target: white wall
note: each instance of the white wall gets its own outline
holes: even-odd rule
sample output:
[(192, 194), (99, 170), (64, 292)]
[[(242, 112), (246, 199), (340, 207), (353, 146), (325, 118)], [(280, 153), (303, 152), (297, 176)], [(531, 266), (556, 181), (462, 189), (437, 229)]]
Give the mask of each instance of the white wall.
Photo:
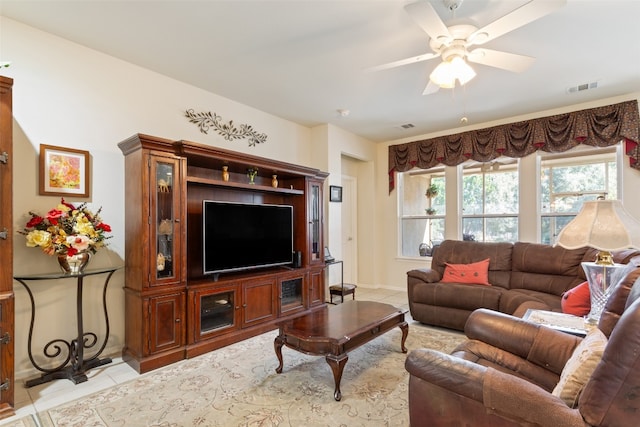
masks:
[[(377, 145), (377, 158), (375, 176), (378, 183), (376, 187), (376, 210), (379, 214), (376, 261), (377, 265), (384, 266), (378, 279), (381, 287), (401, 287), (406, 288), (406, 272), (411, 269), (429, 266), (428, 260), (417, 260), (398, 257), (398, 241), (399, 237), (397, 219), (397, 189), (388, 194), (388, 146), (425, 139), (508, 123), (618, 103), (629, 100), (640, 100), (640, 93), (631, 93), (626, 95), (613, 98), (609, 98), (587, 103), (577, 104), (567, 108), (544, 111), (533, 114), (507, 118), (498, 121), (483, 123), (451, 130), (392, 141)], [(629, 165), (629, 160), (628, 156), (623, 156), (622, 189), (622, 200), (625, 207), (633, 217), (640, 219), (640, 200), (637, 196), (637, 189), (640, 185), (640, 170), (632, 169)], [(529, 199), (520, 205), (521, 211), (527, 212), (525, 221), (535, 221), (535, 215), (537, 208), (535, 202)], [(523, 182), (519, 191), (524, 192), (536, 191), (535, 183)], [(530, 172), (535, 166), (535, 158), (523, 159), (523, 167)], [(537, 233), (528, 231), (522, 234), (522, 241), (536, 241)], [(457, 203), (447, 197), (447, 212), (457, 211)], [(455, 173), (455, 168), (446, 167), (447, 173)], [(451, 233), (447, 232), (447, 238), (455, 238)], [(452, 182), (447, 175), (447, 182)]]
[[(59, 203), (59, 197), (38, 196), (37, 169), (40, 144), (71, 147), (90, 151), (92, 171), (91, 197), (87, 200), (94, 209), (103, 206), (102, 219), (113, 227), (113, 237), (108, 248), (97, 253), (91, 261), (91, 267), (124, 265), (124, 158), (116, 144), (137, 132), (173, 139), (184, 139), (293, 163), (320, 168), (311, 152), (311, 130), (307, 128), (171, 79), (0, 16), (0, 50), (3, 60), (11, 60), (13, 64), (2, 73), (14, 79), (13, 96), (14, 130), (14, 230), (22, 229), (27, 219), (28, 210), (44, 214)], [(38, 282), (31, 285), (37, 305), (33, 352), (39, 362), (46, 364), (42, 357), (42, 346), (53, 338), (71, 339), (75, 328), (75, 282)], [(245, 140), (228, 142), (214, 132), (204, 135), (183, 116), (187, 108), (218, 113), (227, 121), (251, 124), (256, 131), (269, 135), (266, 143), (250, 149)], [(20, 284), (14, 281), (16, 300), (16, 322), (15, 353), (17, 378), (35, 374), (27, 355), (27, 339), (30, 311), (28, 296)], [(120, 270), (111, 280), (108, 295), (111, 336), (105, 354), (119, 354), (123, 345), (124, 321), (123, 274)], [(56, 261), (39, 250), (26, 247), (22, 235), (14, 238), (14, 275), (57, 271)], [(85, 328), (100, 333), (104, 331), (101, 309), (101, 279), (85, 280)], [(69, 197), (71, 203), (86, 201)]]

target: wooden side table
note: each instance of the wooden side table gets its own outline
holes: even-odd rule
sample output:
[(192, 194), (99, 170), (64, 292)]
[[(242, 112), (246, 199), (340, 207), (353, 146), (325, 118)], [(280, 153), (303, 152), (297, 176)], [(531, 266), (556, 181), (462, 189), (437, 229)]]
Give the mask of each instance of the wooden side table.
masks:
[(344, 296), (351, 294), (353, 299), (355, 300), (355, 291), (358, 285), (352, 284), (344, 284), (344, 279), (343, 260), (334, 260), (326, 263), (327, 267), (334, 264), (340, 264), (341, 268), (341, 283), (337, 285), (332, 285), (329, 287), (330, 297), (330, 301), (333, 305), (333, 296), (338, 294), (341, 298), (341, 302), (344, 302)]

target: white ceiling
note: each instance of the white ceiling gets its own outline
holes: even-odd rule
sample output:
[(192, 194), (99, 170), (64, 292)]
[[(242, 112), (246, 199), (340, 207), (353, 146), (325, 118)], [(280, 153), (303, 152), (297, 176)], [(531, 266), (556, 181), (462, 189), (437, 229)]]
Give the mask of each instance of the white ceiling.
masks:
[[(640, 0), (569, 0), (562, 9), (489, 42), (482, 47), (537, 57), (535, 64), (525, 72), (518, 74), (472, 63), (478, 76), (464, 87), (422, 96), (430, 73), (440, 61), (435, 59), (377, 72), (364, 71), (370, 67), (429, 52), (428, 37), (405, 11), (406, 0), (276, 0), (126, 1), (107, 0), (65, 1), (0, 0), (0, 14), (15, 20), (283, 118), (308, 126), (330, 123), (373, 141), (385, 141), (455, 128), (464, 115), (470, 125), (640, 91)], [(524, 0), (465, 0), (454, 15), (438, 0), (430, 0), (447, 25), (471, 23), (480, 28), (528, 1)], [(567, 87), (598, 81), (598, 88), (571, 94), (567, 93)], [(216, 106), (187, 106), (216, 112)], [(345, 118), (338, 113), (339, 108), (351, 111)], [(406, 130), (400, 126), (411, 123), (416, 127)]]

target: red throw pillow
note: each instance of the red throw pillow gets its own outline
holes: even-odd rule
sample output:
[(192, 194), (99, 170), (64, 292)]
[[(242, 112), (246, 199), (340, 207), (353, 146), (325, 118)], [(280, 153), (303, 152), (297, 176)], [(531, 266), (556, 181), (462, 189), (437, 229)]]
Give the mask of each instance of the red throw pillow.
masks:
[(456, 283), (475, 284), (492, 286), (491, 285), (488, 280), (488, 270), (490, 259), (488, 258), (485, 260), (469, 264), (453, 264), (445, 263), (446, 267), (441, 281), (447, 283)]
[(589, 286), (587, 281), (563, 293), (561, 297), (561, 307), (563, 313), (571, 314), (577, 316), (586, 316), (590, 311), (591, 307)]

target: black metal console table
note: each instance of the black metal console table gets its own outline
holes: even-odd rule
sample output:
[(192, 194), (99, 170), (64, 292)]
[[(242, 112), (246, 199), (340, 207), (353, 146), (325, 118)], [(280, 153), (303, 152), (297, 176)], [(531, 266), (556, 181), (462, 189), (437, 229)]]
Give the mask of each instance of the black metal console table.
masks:
[[(28, 352), (29, 358), (34, 367), (44, 373), (39, 377), (26, 381), (26, 387), (30, 387), (48, 382), (57, 379), (68, 379), (77, 384), (87, 381), (86, 371), (112, 362), (110, 358), (99, 358), (107, 343), (109, 336), (109, 321), (106, 300), (107, 288), (113, 273), (121, 267), (99, 269), (92, 269), (76, 274), (69, 274), (57, 273), (17, 276), (13, 277), (26, 288), (29, 296), (31, 305), (31, 317), (28, 338)], [(32, 336), (35, 320), (35, 305), (33, 293), (26, 282), (33, 281), (45, 281), (58, 279), (75, 279), (77, 287), (76, 298), (77, 324), (77, 337), (69, 342), (61, 338), (54, 339), (46, 344), (43, 349), (44, 356), (52, 359), (59, 357), (65, 346), (67, 351), (66, 358), (58, 365), (50, 369), (44, 368), (37, 364), (33, 357), (32, 350)], [(97, 353), (85, 360), (84, 351), (93, 347), (98, 343), (98, 337), (94, 332), (84, 332), (82, 303), (83, 299), (83, 280), (86, 276), (107, 274), (103, 287), (102, 298), (106, 331), (104, 339)]]
[(338, 294), (341, 298), (341, 302), (344, 302), (344, 296), (352, 294), (352, 299), (355, 299), (355, 291), (357, 287), (355, 284), (344, 284), (344, 265), (342, 260), (332, 260), (326, 262), (325, 264), (328, 268), (328, 266), (336, 264), (340, 264), (341, 268), (341, 283), (338, 285), (333, 285), (329, 286), (330, 298), (330, 303), (333, 304), (333, 296)]

